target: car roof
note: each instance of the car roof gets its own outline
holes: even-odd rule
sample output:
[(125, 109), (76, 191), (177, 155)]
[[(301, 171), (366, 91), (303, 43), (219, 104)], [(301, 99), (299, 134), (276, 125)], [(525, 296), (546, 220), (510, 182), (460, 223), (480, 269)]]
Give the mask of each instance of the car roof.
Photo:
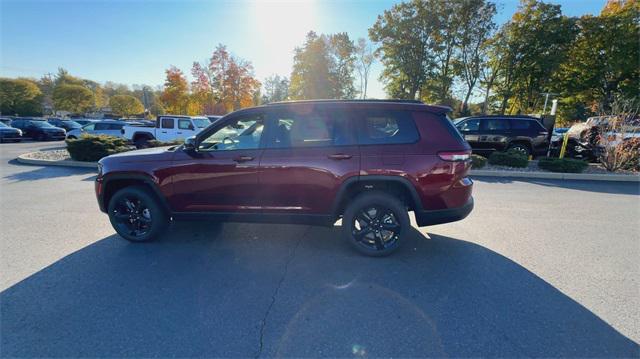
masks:
[(474, 115), (476, 116), (471, 116), (464, 119), (488, 118), (493, 119), (521, 119), (534, 120), (538, 121), (539, 119), (535, 117), (527, 115)]

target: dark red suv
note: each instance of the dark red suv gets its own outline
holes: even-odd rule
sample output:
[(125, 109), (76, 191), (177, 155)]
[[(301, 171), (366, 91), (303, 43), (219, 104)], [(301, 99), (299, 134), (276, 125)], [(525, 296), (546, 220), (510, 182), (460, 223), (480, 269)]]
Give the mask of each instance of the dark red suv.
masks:
[(446, 116), (449, 108), (408, 101), (308, 101), (279, 103), (236, 111), (217, 121), (181, 146), (147, 149), (109, 156), (101, 160), (96, 181), (96, 193), (101, 210), (107, 213), (117, 233), (127, 240), (143, 242), (158, 236), (172, 219), (199, 217), (225, 221), (287, 223), (331, 225), (341, 218), (345, 238), (359, 251), (369, 255), (386, 255), (396, 249), (410, 229), (409, 211), (414, 211), (418, 225), (423, 226), (455, 221), (465, 218), (473, 208), (472, 182), (467, 176), (470, 166), (470, 148)]

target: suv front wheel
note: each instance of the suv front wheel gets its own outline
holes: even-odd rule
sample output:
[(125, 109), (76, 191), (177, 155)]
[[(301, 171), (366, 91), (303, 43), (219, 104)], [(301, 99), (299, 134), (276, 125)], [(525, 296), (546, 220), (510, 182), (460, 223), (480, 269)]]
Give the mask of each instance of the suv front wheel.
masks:
[(403, 203), (396, 197), (380, 192), (371, 192), (359, 195), (345, 210), (342, 221), (343, 233), (348, 242), (361, 253), (371, 256), (385, 256), (390, 254), (398, 248), (401, 242), (407, 235), (411, 227), (407, 209)]
[(130, 186), (122, 189), (115, 193), (109, 202), (108, 207), (108, 213), (110, 221), (113, 227), (120, 236), (127, 240), (135, 242), (143, 242), (152, 240), (159, 236), (165, 228), (169, 220), (165, 211), (154, 195), (146, 188), (142, 186)]

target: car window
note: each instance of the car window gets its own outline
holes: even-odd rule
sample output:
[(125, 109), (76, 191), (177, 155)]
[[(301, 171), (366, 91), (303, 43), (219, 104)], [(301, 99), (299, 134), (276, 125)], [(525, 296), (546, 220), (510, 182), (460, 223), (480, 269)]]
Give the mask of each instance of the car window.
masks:
[(124, 126), (123, 124), (113, 123), (111, 125), (110, 123), (108, 129), (111, 130), (120, 130)]
[(358, 131), (359, 143), (364, 145), (371, 144), (399, 144), (414, 143), (420, 138), (414, 122), (409, 113), (403, 112), (387, 112), (389, 113), (372, 114), (366, 115), (361, 123), (363, 127), (361, 131)]
[(178, 119), (178, 128), (180, 129), (187, 130), (191, 129), (191, 121), (189, 120), (180, 119), (179, 121)]
[(458, 128), (461, 132), (478, 131), (479, 129), (480, 124), (480, 120), (478, 119), (472, 119), (465, 121), (457, 126)]
[(90, 124), (89, 124), (83, 127), (84, 130), (87, 131), (93, 131), (95, 128), (96, 124), (92, 123)]
[(338, 112), (332, 112), (330, 117), (328, 114), (318, 112), (306, 114), (298, 114), (294, 113), (280, 112), (273, 115), (274, 123), (274, 128), (272, 142), (269, 146), (277, 148), (300, 147), (315, 147), (345, 145), (355, 144), (348, 131), (348, 118), (342, 115)]
[(172, 118), (162, 118), (161, 125), (162, 128), (174, 128), (174, 119)]
[(105, 130), (109, 130), (110, 124), (106, 123), (96, 123), (94, 128), (96, 131)]
[(259, 148), (262, 135), (264, 128), (264, 114), (253, 114), (251, 115), (241, 116), (234, 119), (225, 126), (217, 130), (198, 144), (200, 150), (209, 151), (238, 150), (243, 149), (255, 149)]
[(24, 121), (20, 120), (15, 120), (11, 122), (11, 126), (17, 128), (22, 128), (24, 125)]
[(509, 121), (504, 119), (483, 119), (484, 127), (484, 129), (491, 131), (495, 131), (506, 130), (510, 128), (509, 123)]
[(516, 119), (512, 119), (514, 120), (511, 120), (511, 125), (512, 129), (517, 130), (526, 130), (531, 128), (531, 120)]

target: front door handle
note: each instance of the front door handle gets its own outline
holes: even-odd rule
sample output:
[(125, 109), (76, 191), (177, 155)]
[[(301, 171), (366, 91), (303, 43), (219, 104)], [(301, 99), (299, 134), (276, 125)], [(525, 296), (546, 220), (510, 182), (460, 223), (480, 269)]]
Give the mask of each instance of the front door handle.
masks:
[(339, 153), (338, 154), (334, 154), (328, 155), (329, 160), (330, 159), (337, 160), (344, 160), (352, 158), (352, 155)]
[(245, 162), (253, 160), (254, 158), (250, 156), (239, 156), (232, 159), (236, 162)]

